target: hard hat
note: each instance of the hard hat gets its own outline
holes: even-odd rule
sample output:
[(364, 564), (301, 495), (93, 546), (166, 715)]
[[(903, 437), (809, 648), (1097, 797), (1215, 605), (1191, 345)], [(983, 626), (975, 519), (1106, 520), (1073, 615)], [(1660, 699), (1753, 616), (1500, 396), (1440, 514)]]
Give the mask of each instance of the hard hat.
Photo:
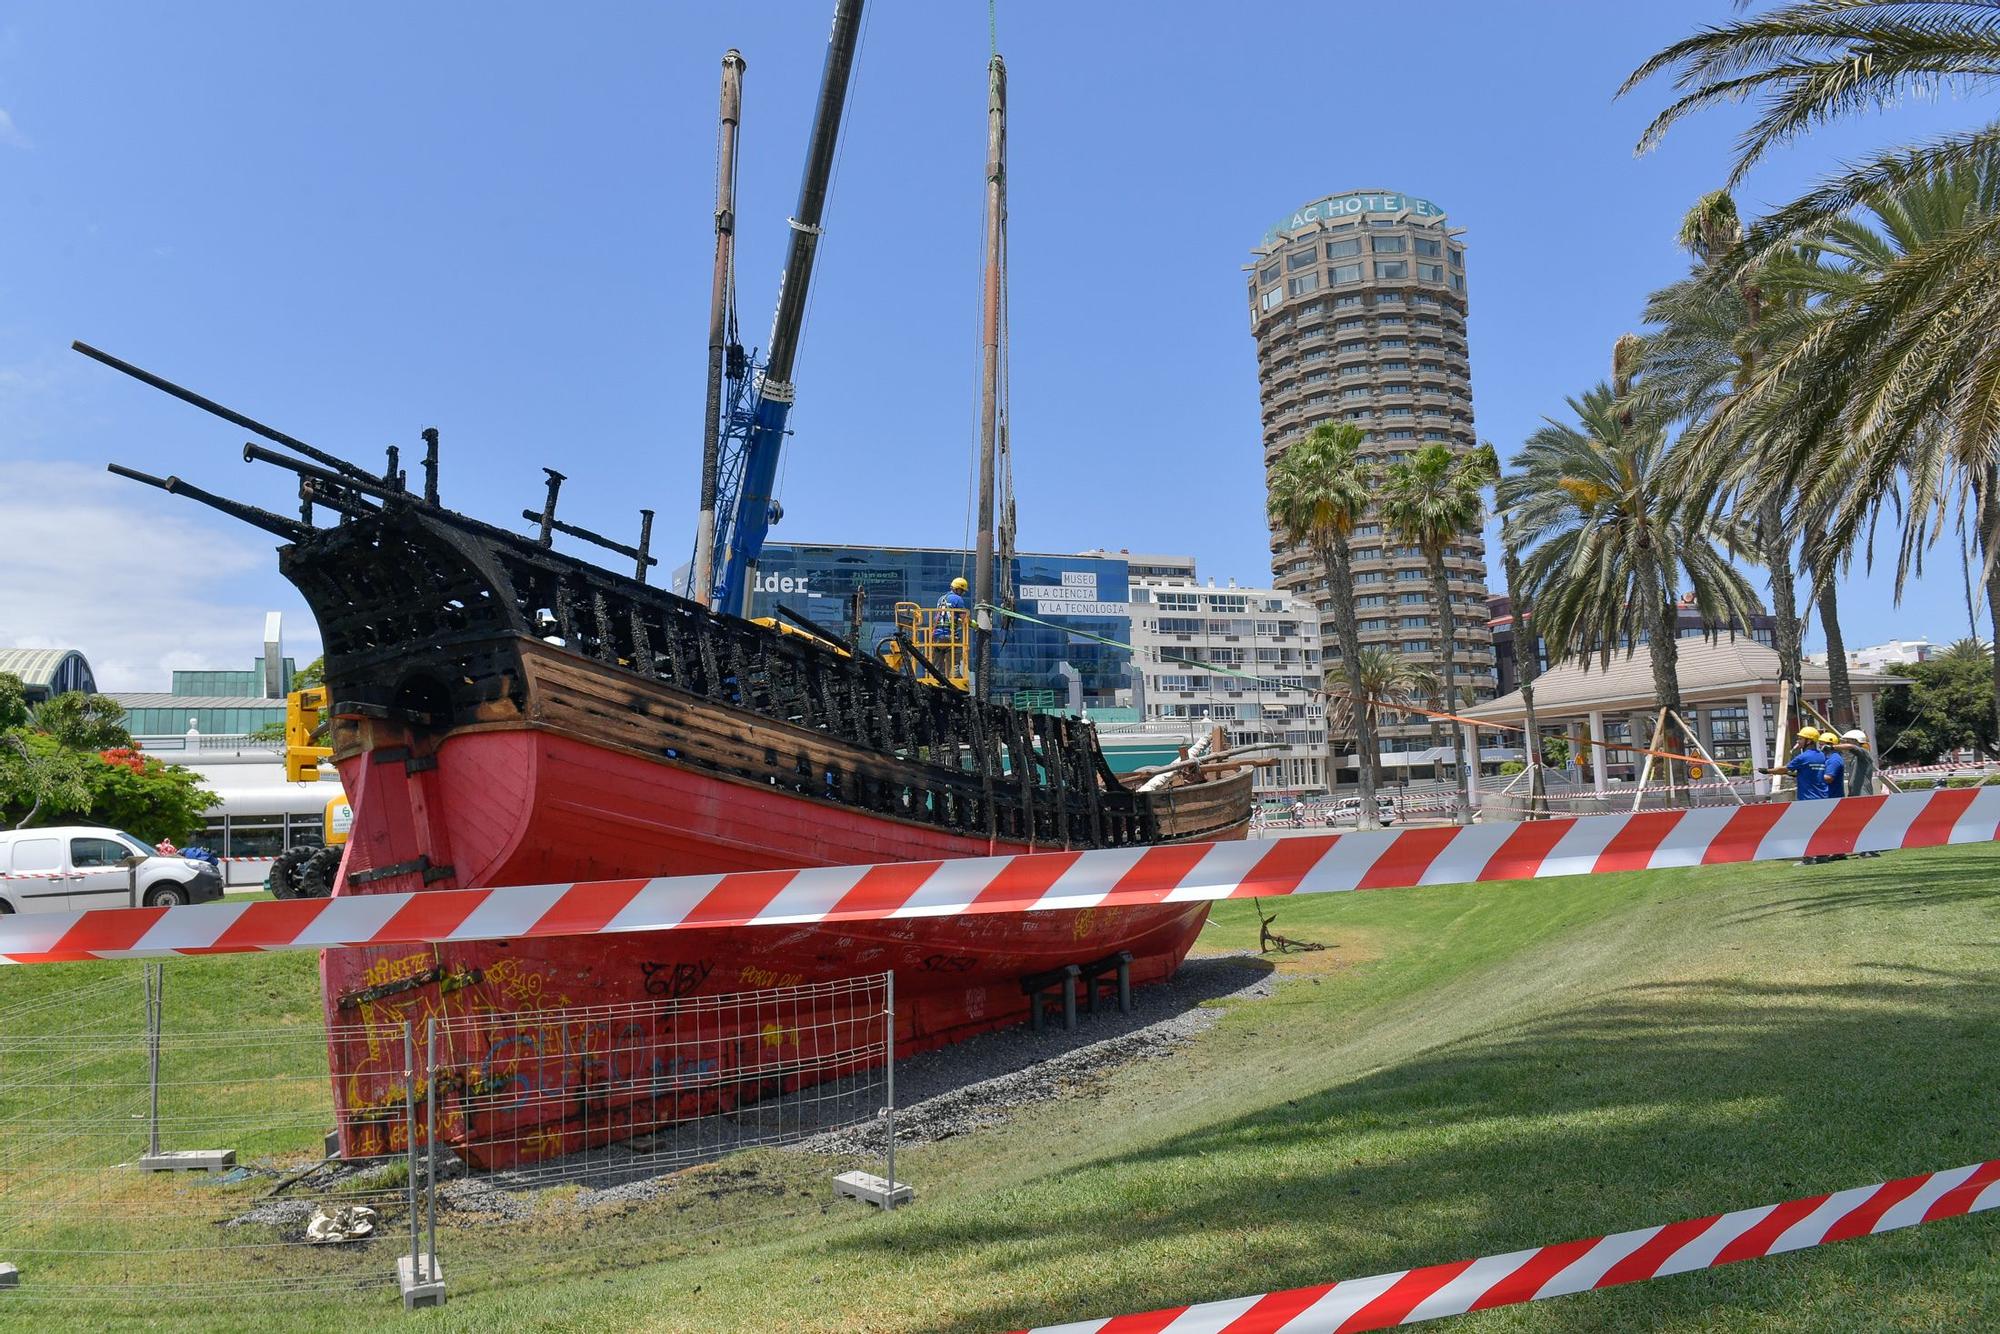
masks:
[(1797, 738), (1817, 743), (1821, 735), (1818, 729), (1812, 726), (1806, 726), (1799, 729), (1796, 734)]
[(1855, 728), (1843, 733), (1840, 738), (1841, 740), (1861, 745), (1865, 745), (1867, 741), (1866, 735), (1861, 729)]
[(952, 580), (950, 586), (953, 591), (964, 592), (968, 590), (969, 586), (968, 581), (962, 577), (957, 577)]

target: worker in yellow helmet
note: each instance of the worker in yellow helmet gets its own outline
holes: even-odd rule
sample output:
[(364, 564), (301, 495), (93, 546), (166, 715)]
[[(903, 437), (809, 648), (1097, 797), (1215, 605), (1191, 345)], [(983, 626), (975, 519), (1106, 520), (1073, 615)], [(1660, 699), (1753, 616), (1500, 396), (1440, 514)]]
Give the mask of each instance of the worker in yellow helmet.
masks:
[(1815, 727), (1809, 725), (1799, 729), (1795, 735), (1801, 747), (1784, 766), (1760, 770), (1766, 774), (1779, 776), (1790, 775), (1795, 779), (1798, 800), (1824, 799), (1829, 795), (1824, 778), (1826, 755), (1821, 748), (1822, 733)]
[(967, 628), (969, 620), (968, 581), (959, 576), (951, 581), (949, 591), (942, 596), (937, 604), (935, 637), (939, 644), (961, 648), (970, 640)]

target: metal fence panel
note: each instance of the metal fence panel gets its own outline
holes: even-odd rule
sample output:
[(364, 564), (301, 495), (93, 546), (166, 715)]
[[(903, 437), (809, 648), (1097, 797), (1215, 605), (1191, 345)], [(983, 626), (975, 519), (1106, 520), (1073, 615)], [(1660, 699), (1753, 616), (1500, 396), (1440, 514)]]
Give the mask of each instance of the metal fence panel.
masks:
[[(618, 1258), (637, 1263), (691, 1251), (719, 1228), (803, 1226), (835, 1208), (832, 1176), (846, 1168), (882, 1169), (883, 1136), (828, 1133), (878, 1124), (886, 1136), (893, 1026), (888, 975), (728, 995), (449, 1017), (385, 1013), (373, 1024), (195, 1032), (175, 1024), (171, 971), (158, 964), (86, 965), (89, 980), (0, 1008), (0, 1260), (20, 1266), (20, 1286), (0, 1292), (0, 1303), (88, 1299), (142, 1305), (378, 1292), (392, 1301), (401, 1261), (420, 1285), (444, 1266), (456, 1291)], [(334, 1153), (335, 1093), (327, 1059), (329, 1042), (372, 1044), (399, 1077), (392, 1095), (349, 1110), (348, 1159)], [(148, 1162), (203, 1162), (202, 1151), (227, 1152), (226, 1166), (204, 1171), (145, 1171)]]

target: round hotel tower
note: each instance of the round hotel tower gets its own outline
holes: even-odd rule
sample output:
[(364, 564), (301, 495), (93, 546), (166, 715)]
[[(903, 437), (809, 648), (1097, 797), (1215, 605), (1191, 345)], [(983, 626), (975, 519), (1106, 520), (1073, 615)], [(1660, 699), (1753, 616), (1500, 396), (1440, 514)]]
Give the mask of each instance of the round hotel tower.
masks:
[[(1281, 218), (1253, 252), (1246, 289), (1257, 351), (1265, 468), (1319, 423), (1349, 421), (1365, 432), (1364, 456), (1379, 466), (1404, 459), (1427, 443), (1440, 442), (1461, 453), (1476, 446), (1467, 352), (1465, 248), (1439, 206), (1395, 191), (1357, 191), (1321, 198)], [(1352, 541), (1360, 640), (1435, 666), (1438, 662), (1439, 621), (1424, 558), (1385, 532), (1372, 508)], [(1448, 556), (1459, 688), (1482, 700), (1494, 696), (1495, 666), (1488, 623), (1482, 534), (1470, 529)], [(1384, 781), (1441, 777), (1450, 752), (1448, 736), (1419, 715), (1383, 717)], [(1275, 586), (1317, 603), (1324, 597), (1325, 574), (1310, 552), (1290, 546), (1275, 529), (1271, 538)], [(1341, 657), (1330, 605), (1322, 605), (1322, 652), (1327, 672), (1336, 671)]]

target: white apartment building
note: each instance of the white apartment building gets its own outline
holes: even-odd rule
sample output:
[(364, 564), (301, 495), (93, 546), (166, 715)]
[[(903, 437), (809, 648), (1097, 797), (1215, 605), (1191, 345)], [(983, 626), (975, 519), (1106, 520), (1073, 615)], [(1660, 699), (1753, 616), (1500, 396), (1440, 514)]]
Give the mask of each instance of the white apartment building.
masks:
[(1325, 792), (1326, 721), (1324, 701), (1314, 693), (1321, 677), (1319, 616), (1313, 607), (1280, 590), (1199, 582), (1194, 557), (1109, 553), (1129, 562), (1130, 617), (1135, 655), (1129, 704), (1141, 714), (1146, 730), (1194, 735), (1213, 722), (1224, 727), (1233, 745), (1273, 744), (1279, 747), (1266, 755), (1279, 763), (1256, 770), (1255, 790), (1261, 798)]
[[(1845, 655), (1850, 670), (1882, 672), (1896, 664), (1912, 664), (1926, 661), (1942, 652), (1942, 647), (1924, 638), (1890, 640), (1883, 644), (1848, 650)], [(1829, 654), (1822, 652), (1807, 655), (1808, 661), (1823, 666), (1828, 664)]]

